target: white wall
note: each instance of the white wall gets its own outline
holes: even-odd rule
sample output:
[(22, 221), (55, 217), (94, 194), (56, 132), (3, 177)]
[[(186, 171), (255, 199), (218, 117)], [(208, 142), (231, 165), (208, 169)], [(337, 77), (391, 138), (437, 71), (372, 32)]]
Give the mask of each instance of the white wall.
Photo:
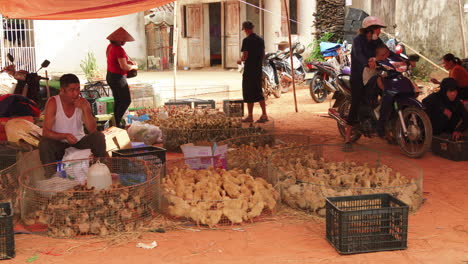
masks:
[[(287, 36), (283, 37), (281, 33), (281, 11), (283, 0), (280, 1), (276, 0), (264, 0), (265, 9), (271, 11), (272, 13), (268, 12), (264, 12), (264, 35), (266, 52), (272, 52), (276, 51), (277, 47), (276, 43), (284, 40), (288, 40)], [(314, 18), (312, 14), (316, 11), (316, 0), (298, 0), (298, 22), (300, 22), (298, 29), (298, 34), (292, 36), (292, 40), (298, 40), (307, 47), (308, 44), (312, 42), (313, 38), (312, 33), (315, 29), (312, 27), (313, 25)]]
[(51, 74), (59, 74), (72, 72), (78, 74), (83, 74), (80, 65), (81, 61), (85, 59), (88, 51), (94, 52), (100, 70), (105, 76), (106, 68), (106, 48), (109, 42), (106, 37), (115, 30), (122, 26), (133, 36), (136, 41), (126, 43), (125, 49), (129, 56), (138, 61), (146, 61), (146, 42), (143, 12), (117, 17), (98, 19), (76, 20), (50, 21), (52, 20), (38, 20), (34, 21), (34, 25), (36, 50), (36, 60), (40, 62), (47, 58), (51, 63), (48, 69)]

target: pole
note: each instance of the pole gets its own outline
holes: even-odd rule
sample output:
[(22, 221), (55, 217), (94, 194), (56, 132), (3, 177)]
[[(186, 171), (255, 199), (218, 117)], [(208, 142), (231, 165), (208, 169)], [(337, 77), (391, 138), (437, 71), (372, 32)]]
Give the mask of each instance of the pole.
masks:
[(467, 57), (468, 57), (466, 46), (465, 37), (464, 27), (463, 18), (463, 9), (462, 5), (461, 0), (458, 0), (459, 6), (459, 17), (461, 33), (462, 46), (465, 59)]
[(174, 101), (176, 101), (176, 96), (177, 76), (177, 68), (178, 48), (178, 41), (179, 33), (177, 25), (177, 11), (178, 7), (177, 2), (176, 0), (174, 3), (174, 15), (173, 13), (174, 21), (173, 25), (174, 23), (173, 29), (174, 27), (173, 38), (173, 52), (172, 50), (174, 64), (173, 62), (173, 82), (173, 93)]
[(290, 26), (290, 21), (289, 12), (286, 0), (283, 1), (286, 13), (287, 21), (288, 32), (289, 46), (290, 58), (291, 68), (292, 82), (294, 98), (295, 107), (295, 111), (298, 112), (297, 100), (296, 96), (295, 81), (295, 70), (293, 62), (293, 55), (292, 44)]

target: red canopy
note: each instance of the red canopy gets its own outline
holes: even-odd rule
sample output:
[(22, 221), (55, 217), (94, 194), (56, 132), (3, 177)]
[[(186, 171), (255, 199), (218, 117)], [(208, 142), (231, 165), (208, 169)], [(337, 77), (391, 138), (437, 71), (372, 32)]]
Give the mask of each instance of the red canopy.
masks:
[(112, 17), (134, 13), (161, 6), (174, 1), (175, 0), (0, 0), (0, 13), (4, 16), (10, 18), (38, 20), (63, 20), (90, 19)]

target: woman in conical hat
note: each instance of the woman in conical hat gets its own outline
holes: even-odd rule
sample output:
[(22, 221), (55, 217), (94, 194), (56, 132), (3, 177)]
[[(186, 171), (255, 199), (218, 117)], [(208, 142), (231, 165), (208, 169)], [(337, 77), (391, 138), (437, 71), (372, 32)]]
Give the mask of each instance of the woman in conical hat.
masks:
[(131, 102), (130, 92), (127, 81), (127, 74), (129, 71), (138, 69), (137, 62), (131, 61), (123, 48), (126, 42), (134, 41), (134, 39), (124, 28), (120, 27), (108, 36), (107, 38), (110, 42), (106, 50), (107, 62), (107, 72), (106, 79), (112, 91), (114, 98), (114, 116), (118, 127), (124, 127), (120, 124), (123, 116)]

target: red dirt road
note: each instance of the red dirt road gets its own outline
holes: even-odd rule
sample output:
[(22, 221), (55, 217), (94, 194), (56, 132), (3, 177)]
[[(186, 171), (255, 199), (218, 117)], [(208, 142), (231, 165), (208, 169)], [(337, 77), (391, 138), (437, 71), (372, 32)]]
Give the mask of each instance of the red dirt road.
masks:
[[(27, 259), (36, 255), (37, 259), (33, 263), (142, 263), (283, 263), (377, 263), (381, 264), (410, 263), (468, 263), (468, 162), (452, 162), (427, 153), (422, 159), (411, 160), (424, 169), (424, 196), (427, 200), (418, 211), (409, 217), (409, 241), (407, 250), (341, 256), (325, 241), (325, 224), (323, 219), (292, 214), (290, 210), (280, 212), (276, 215), (257, 223), (244, 225), (242, 230), (232, 230), (228, 228), (221, 230), (204, 230), (197, 232), (189, 229), (172, 231), (163, 234), (149, 233), (116, 239), (120, 243), (114, 244), (97, 239), (61, 240), (32, 235), (16, 235), (16, 259), (1, 263), (25, 263)], [(319, 105), (312, 102), (307, 89), (299, 89), (298, 93), (299, 113), (295, 113), (291, 92), (278, 99), (269, 100), (268, 112), (274, 119), (277, 130), (293, 133), (302, 133), (312, 136), (313, 143), (337, 143), (342, 141), (336, 128), (336, 123), (329, 118), (321, 117), (328, 107), (328, 102)], [(378, 139), (361, 139), (358, 144), (399, 155), (398, 147), (389, 145)], [(156, 240), (159, 246), (154, 249), (135, 248), (137, 242), (149, 243)], [(61, 256), (46, 255), (39, 252), (52, 249)], [(256, 107), (257, 117), (261, 109)]]

